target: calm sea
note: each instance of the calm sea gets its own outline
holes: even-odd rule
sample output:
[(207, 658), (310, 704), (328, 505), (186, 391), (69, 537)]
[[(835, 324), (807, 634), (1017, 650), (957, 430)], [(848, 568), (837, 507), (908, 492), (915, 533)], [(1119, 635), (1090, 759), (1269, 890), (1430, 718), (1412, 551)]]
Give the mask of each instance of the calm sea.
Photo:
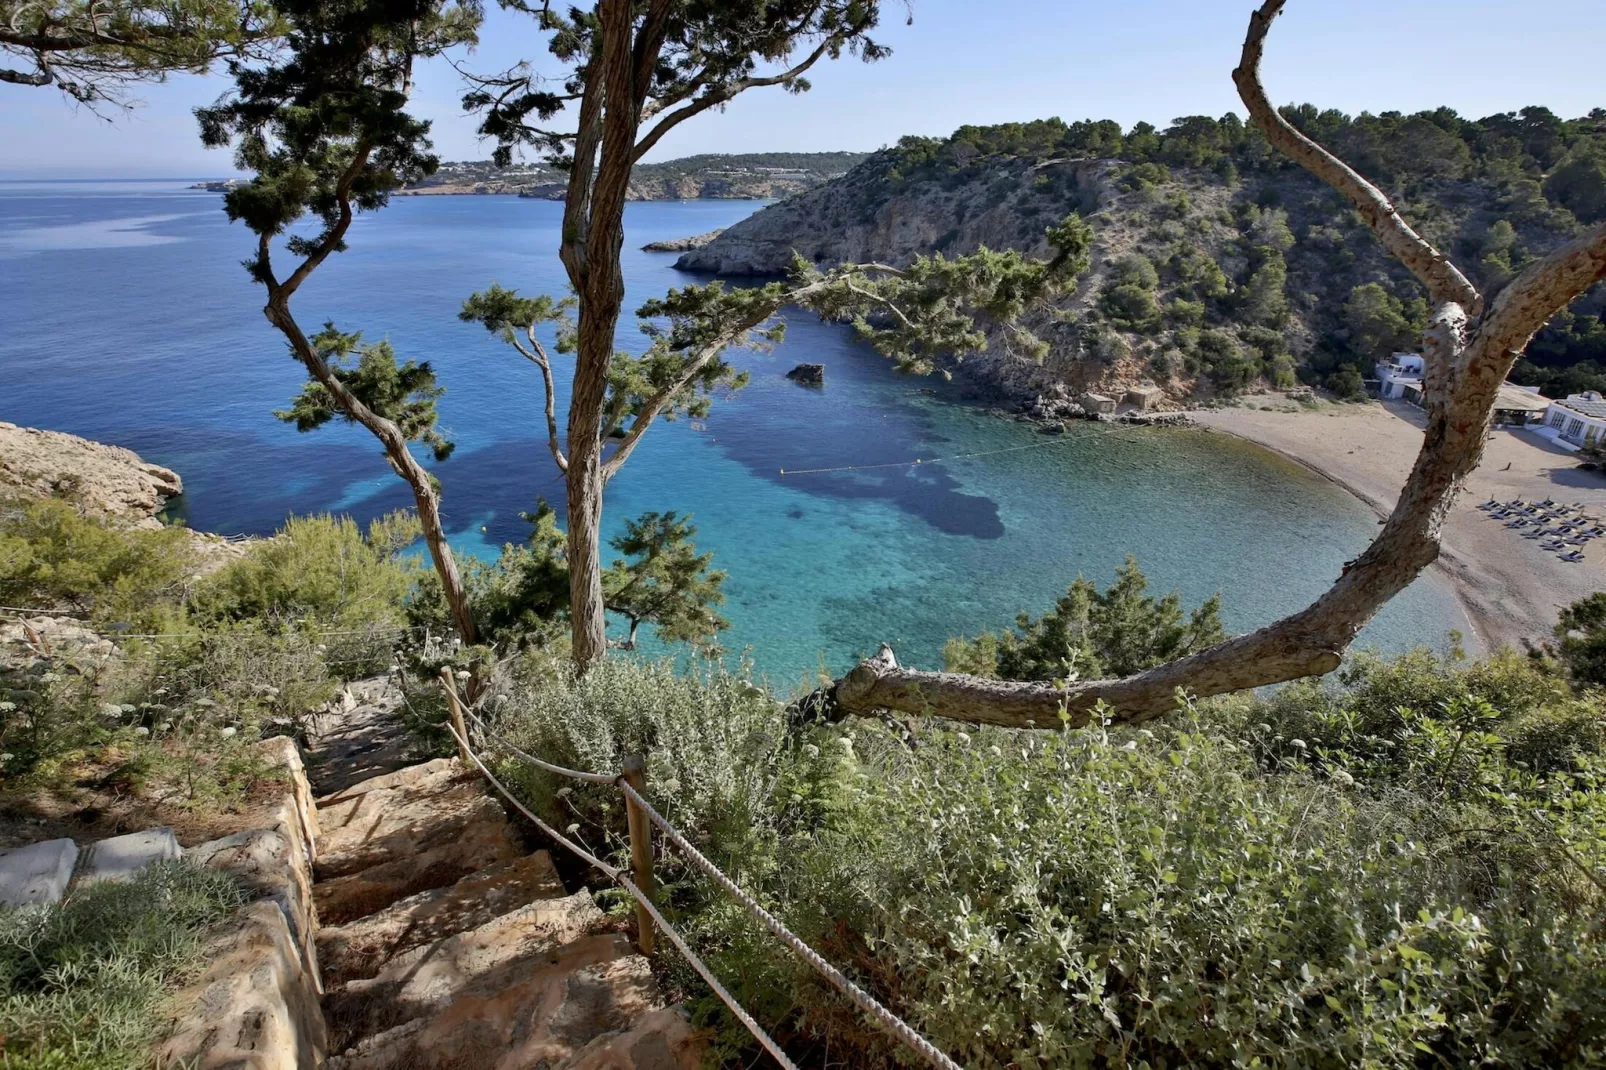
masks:
[[(822, 667), (837, 673), (884, 639), (909, 663), (935, 667), (947, 636), (1007, 624), (1020, 609), (1042, 612), (1079, 572), (1104, 583), (1128, 553), (1136, 554), (1158, 591), (1180, 590), (1189, 605), (1221, 590), (1229, 627), (1248, 630), (1302, 605), (1322, 590), (1376, 530), (1372, 515), (1342, 491), (1290, 462), (1219, 434), (1077, 427), (1058, 440), (966, 405), (942, 381), (901, 377), (839, 327), (796, 316), (774, 354), (736, 356), (753, 381), (702, 421), (657, 425), (608, 492), (609, 522), (650, 509), (689, 511), (727, 579), (728, 646), (785, 686)], [(226, 221), (217, 195), (187, 190), (185, 181), (0, 183), (0, 419), (127, 445), (184, 476), (184, 518), (202, 530), (267, 534), (289, 514), (342, 509), (362, 518), (409, 503), (372, 441), (359, 428), (333, 427), (303, 436), (270, 415), (296, 392), (303, 376), (261, 314), (262, 294), (238, 265), (251, 251), (251, 235)], [(442, 421), (460, 447), (439, 471), (455, 546), (485, 556), (525, 532), (517, 514), (544, 496), (560, 507), (561, 484), (544, 446), (536, 371), (480, 328), (455, 319), (462, 298), (494, 281), (530, 293), (562, 293), (563, 273), (556, 257), (560, 204), (507, 197), (402, 198), (353, 227), (350, 252), (334, 257), (296, 297), (295, 309), (310, 330), (327, 319), (435, 365), (447, 390)], [(625, 272), (633, 302), (693, 280), (673, 271), (674, 254), (638, 252), (640, 244), (725, 227), (757, 209), (755, 202), (634, 203), (628, 208)], [(1394, 601), (1362, 640), (1385, 648), (1439, 644), (1465, 621), (1444, 584), (1425, 578)], [(825, 388), (799, 387), (783, 374), (801, 360), (826, 364)], [(632, 321), (621, 328), (621, 346), (643, 344)]]

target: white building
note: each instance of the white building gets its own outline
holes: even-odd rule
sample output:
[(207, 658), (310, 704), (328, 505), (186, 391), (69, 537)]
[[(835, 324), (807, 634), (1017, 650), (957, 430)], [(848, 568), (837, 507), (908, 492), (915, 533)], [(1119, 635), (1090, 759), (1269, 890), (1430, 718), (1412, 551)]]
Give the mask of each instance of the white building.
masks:
[(1548, 407), (1545, 423), (1559, 438), (1579, 446), (1586, 446), (1606, 442), (1606, 399), (1597, 391), (1588, 391), (1570, 396), (1565, 399), (1552, 401)]
[(1424, 357), (1413, 353), (1395, 353), (1389, 359), (1378, 361), (1375, 368), (1379, 385), (1379, 396), (1383, 399), (1402, 398), (1420, 403), (1424, 370)]

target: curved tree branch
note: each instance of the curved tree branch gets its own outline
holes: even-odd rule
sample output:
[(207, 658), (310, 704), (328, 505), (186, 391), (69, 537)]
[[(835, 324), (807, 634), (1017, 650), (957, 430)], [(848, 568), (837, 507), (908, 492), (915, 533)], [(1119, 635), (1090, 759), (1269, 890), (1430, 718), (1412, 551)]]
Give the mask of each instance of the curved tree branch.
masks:
[(1416, 275), (1427, 288), (1435, 303), (1451, 301), (1464, 305), (1472, 316), (1480, 312), (1481, 296), (1464, 274), (1430, 243), (1421, 237), (1399, 214), (1383, 192), (1326, 149), (1300, 132), (1272, 105), (1262, 85), (1259, 70), (1266, 36), (1274, 19), (1281, 13), (1286, 0), (1268, 0), (1252, 14), (1239, 65), (1231, 74), (1254, 123), (1273, 146), (1349, 199), (1389, 252)]
[(1292, 127), (1267, 101), (1258, 74), (1264, 38), (1285, 0), (1267, 0), (1252, 16), (1241, 65), (1233, 75), (1256, 126), (1281, 150), (1351, 199), (1390, 251), (1418, 275), (1434, 295), (1435, 310), (1423, 338), (1428, 374), (1423, 390), (1427, 418), (1423, 444), (1394, 509), (1375, 540), (1313, 604), (1262, 629), (1125, 679), (1052, 684), (1011, 682), (903, 669), (886, 647), (835, 684), (830, 696), (842, 712), (873, 716), (884, 710), (1024, 728), (1084, 724), (1101, 702), (1119, 722), (1142, 721), (1174, 710), (1179, 689), (1203, 697), (1332, 672), (1364, 624), (1438, 557), (1443, 522), (1465, 478), (1480, 462), (1499, 388), (1522, 347), (1547, 320), (1606, 274), (1606, 225), (1550, 253), (1502, 290), (1480, 323), (1482, 299), (1458, 269), (1406, 224), (1376, 187)]

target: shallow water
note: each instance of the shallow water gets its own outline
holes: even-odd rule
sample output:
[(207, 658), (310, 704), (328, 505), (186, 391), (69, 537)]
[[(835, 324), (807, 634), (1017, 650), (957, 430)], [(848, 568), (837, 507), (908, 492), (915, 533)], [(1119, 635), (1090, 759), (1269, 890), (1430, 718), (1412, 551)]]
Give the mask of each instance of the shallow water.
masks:
[[(1376, 530), (1373, 515), (1343, 491), (1293, 462), (1221, 434), (1076, 426), (1060, 439), (964, 405), (941, 380), (901, 377), (842, 328), (797, 316), (776, 353), (735, 356), (754, 378), (703, 422), (655, 426), (608, 492), (609, 525), (648, 509), (689, 511), (727, 579), (728, 646), (786, 685), (821, 667), (836, 673), (884, 640), (908, 663), (935, 666), (945, 637), (1008, 623), (1021, 608), (1041, 612), (1080, 571), (1102, 583), (1133, 552), (1159, 591), (1179, 589), (1188, 605), (1221, 590), (1228, 627), (1248, 630), (1300, 606), (1322, 590)], [(289, 513), (344, 508), (363, 518), (410, 500), (364, 432), (345, 426), (302, 435), (273, 418), (302, 382), (296, 366), (260, 313), (262, 295), (238, 265), (251, 248), (250, 234), (225, 220), (218, 197), (172, 182), (0, 183), (0, 419), (126, 444), (185, 477), (181, 511), (196, 528), (267, 534)], [(480, 328), (455, 320), (460, 300), (493, 280), (529, 292), (561, 292), (556, 203), (501, 197), (407, 197), (353, 227), (350, 252), (333, 258), (296, 297), (296, 310), (309, 329), (325, 320), (392, 340), (401, 356), (433, 361), (449, 391), (440, 408), (459, 451), (438, 468), (455, 546), (487, 556), (525, 530), (517, 514), (543, 495), (560, 507), (561, 483), (545, 449), (536, 372)], [(753, 201), (630, 204), (624, 266), (632, 303), (692, 280), (673, 271), (674, 254), (638, 252), (641, 243), (725, 227), (757, 208)], [(1362, 637), (1383, 648), (1438, 644), (1465, 621), (1446, 585), (1430, 576), (1395, 600)], [(802, 360), (827, 365), (824, 388), (795, 385), (783, 373)], [(633, 322), (625, 323), (620, 345), (640, 346)]]

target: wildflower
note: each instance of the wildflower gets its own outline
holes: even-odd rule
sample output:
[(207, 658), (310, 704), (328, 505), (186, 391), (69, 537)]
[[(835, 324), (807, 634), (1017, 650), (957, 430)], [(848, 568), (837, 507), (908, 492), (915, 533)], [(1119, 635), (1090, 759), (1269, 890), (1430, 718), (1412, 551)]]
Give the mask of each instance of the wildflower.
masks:
[(804, 755), (810, 758), (818, 758), (820, 754), (818, 746), (811, 744), (805, 744), (803, 748)]
[(962, 731), (957, 733), (957, 738), (962, 745), (968, 746), (971, 741), (971, 738), (968, 733)]
[(1154, 733), (1147, 729), (1141, 729), (1136, 733), (1139, 737), (1145, 740), (1151, 740), (1155, 739)]
[(1289, 741), (1291, 746), (1296, 749), (1303, 750), (1307, 749), (1307, 745), (1303, 739), (1295, 738)]
[(1330, 775), (1331, 779), (1340, 784), (1346, 787), (1353, 786), (1355, 781), (1352, 775), (1344, 769), (1336, 769)]
[(571, 835), (579, 834), (580, 826), (578, 823), (572, 823), (566, 827), (566, 832)]
[(144, 726), (139, 726), (134, 729), (135, 734), (139, 736), (148, 736), (150, 733), (150, 729)]
[(989, 746), (989, 753), (995, 757), (1001, 757), (1002, 755), (1001, 749), (998, 745)]
[(847, 736), (843, 736), (838, 738), (837, 742), (846, 750), (852, 751), (853, 746), (853, 742), (851, 738)]
[(556, 794), (559, 797), (566, 797), (572, 794), (572, 787), (566, 786), (557, 789)]
[(220, 729), (220, 734), (225, 737), (233, 737), (237, 732), (237, 728), (233, 726), (228, 726)]
[(1120, 749), (1124, 751), (1136, 751), (1137, 747), (1136, 741), (1128, 741), (1122, 745)]

